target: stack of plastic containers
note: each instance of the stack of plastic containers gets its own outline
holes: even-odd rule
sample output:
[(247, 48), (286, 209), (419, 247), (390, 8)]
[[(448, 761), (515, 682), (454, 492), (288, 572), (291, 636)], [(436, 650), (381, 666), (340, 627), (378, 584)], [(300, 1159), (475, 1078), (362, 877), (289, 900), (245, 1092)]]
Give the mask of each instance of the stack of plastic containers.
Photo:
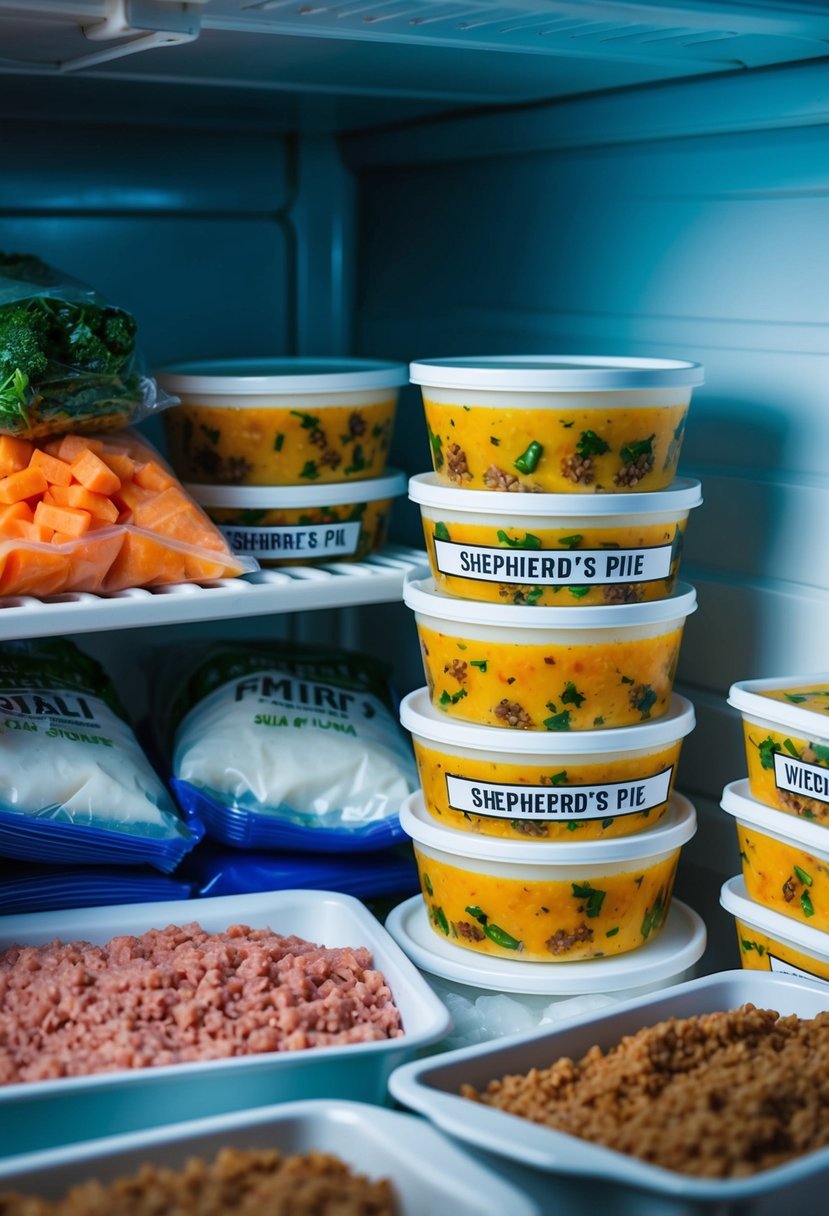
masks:
[(723, 793), (722, 806), (736, 821), (743, 873), (723, 884), (721, 904), (735, 916), (742, 965), (746, 968), (779, 971), (829, 982), (829, 672), (809, 675), (737, 682), (730, 690), (728, 702), (742, 714), (749, 779), (729, 783)]
[[(427, 922), (438, 974), (459, 976), (471, 951), (482, 983), (489, 972), (502, 984), (509, 966), (540, 977), (545, 991), (554, 991), (557, 971), (566, 991), (577, 968), (581, 993), (629, 986), (646, 971), (645, 958), (668, 933), (671, 894), (680, 848), (695, 831), (695, 812), (687, 800), (671, 793), (682, 740), (694, 726), (692, 705), (671, 692), (685, 620), (696, 606), (693, 588), (676, 582), (684, 531), (690, 510), (701, 502), (699, 482), (674, 479), (692, 388), (703, 381), (699, 365), (669, 361), (548, 357), (429, 360), (411, 365), (411, 380), (421, 385), (434, 470), (410, 480), (410, 497), (420, 505), (432, 577), (408, 582), (404, 599), (415, 615), (428, 686), (407, 696), (400, 717), (413, 736), (422, 787), (403, 808), (401, 820), (414, 845), (424, 898), (408, 932)], [(680, 971), (690, 937), (698, 958), (705, 941), (700, 925), (684, 921), (661, 978)], [(568, 968), (538, 968), (539, 963), (568, 963)]]
[(234, 552), (252, 555), (264, 566), (360, 560), (384, 544), (393, 500), (405, 491), (405, 475), (385, 468), (399, 389), (406, 381), (406, 365), (367, 360), (286, 358), (212, 361), (174, 365), (159, 373), (158, 382), (181, 399), (181, 404), (167, 411), (163, 419), (171, 462), (191, 493), (226, 536)]

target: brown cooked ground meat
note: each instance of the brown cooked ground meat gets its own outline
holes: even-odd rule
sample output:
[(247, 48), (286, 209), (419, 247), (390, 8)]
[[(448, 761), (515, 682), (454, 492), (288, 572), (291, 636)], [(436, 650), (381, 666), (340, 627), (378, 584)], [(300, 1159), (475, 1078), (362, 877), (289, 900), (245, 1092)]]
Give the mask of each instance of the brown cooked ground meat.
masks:
[(0, 1084), (229, 1057), (387, 1039), (402, 1034), (399, 1012), (383, 975), (371, 968), (372, 956), (366, 947), (326, 949), (297, 937), (285, 937), (269, 930), (235, 926), (220, 934), (208, 934), (196, 922), (132, 936), (115, 937), (103, 947), (85, 942), (53, 943), (38, 947), (11, 947), (0, 954)]
[(374, 1182), (354, 1172), (337, 1157), (317, 1152), (285, 1157), (277, 1150), (241, 1150), (223, 1149), (212, 1163), (194, 1157), (178, 1170), (144, 1165), (137, 1174), (104, 1185), (95, 1180), (73, 1187), (63, 1198), (55, 1202), (12, 1194), (0, 1195), (0, 1216), (224, 1216), (231, 1213), (241, 1216), (394, 1216), (398, 1210), (390, 1184), (385, 1179)]
[(461, 1088), (464, 1096), (678, 1172), (707, 1177), (734, 1177), (753, 1174), (829, 1144), (829, 1011), (807, 1020), (745, 1005), (738, 1010), (665, 1021), (626, 1037), (605, 1053), (596, 1045), (578, 1063), (563, 1057), (548, 1067), (490, 1082), (483, 1095), (468, 1085)]

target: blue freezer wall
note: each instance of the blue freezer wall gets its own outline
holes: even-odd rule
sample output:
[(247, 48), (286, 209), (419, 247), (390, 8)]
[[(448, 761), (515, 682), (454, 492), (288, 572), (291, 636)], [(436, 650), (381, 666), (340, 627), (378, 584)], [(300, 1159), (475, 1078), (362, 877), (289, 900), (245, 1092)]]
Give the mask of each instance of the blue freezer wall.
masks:
[[(360, 172), (358, 339), (360, 349), (405, 357), (508, 352), (612, 353), (700, 360), (708, 382), (692, 401), (681, 472), (702, 478), (705, 503), (689, 520), (683, 576), (697, 586), (699, 609), (686, 626), (678, 685), (695, 703), (699, 726), (685, 745), (678, 784), (702, 810), (702, 830), (687, 851), (724, 877), (739, 870), (733, 822), (716, 807), (723, 784), (746, 774), (739, 717), (724, 702), (733, 680), (829, 669), (829, 349), (829, 69), (822, 64), (743, 77), (658, 87), (490, 116), (475, 116), (346, 143), (347, 160)], [(397, 435), (397, 450), (421, 469), (429, 463), (424, 429), (413, 392)], [(418, 522), (411, 512), (405, 524), (414, 541)]]

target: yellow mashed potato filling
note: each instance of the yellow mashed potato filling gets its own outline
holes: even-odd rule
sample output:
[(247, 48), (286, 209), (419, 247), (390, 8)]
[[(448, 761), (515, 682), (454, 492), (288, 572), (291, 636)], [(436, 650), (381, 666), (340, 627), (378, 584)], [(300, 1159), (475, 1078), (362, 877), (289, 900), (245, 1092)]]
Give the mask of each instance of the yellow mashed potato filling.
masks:
[(669, 907), (679, 852), (653, 865), (644, 865), (625, 873), (563, 881), (526, 881), (476, 874), (425, 856), (414, 846), (419, 874), (432, 930), (456, 945), (485, 954), (525, 961), (560, 962), (611, 956), (633, 950), (654, 937), (663, 924)]
[(682, 627), (651, 637), (589, 644), (537, 644), (479, 641), (443, 634), (419, 622), (418, 626), (425, 673), (434, 705), (453, 717), (477, 723), (512, 728), (556, 731), (583, 730), (630, 725), (662, 716), (667, 712), (683, 632)]
[(189, 402), (163, 412), (163, 419), (171, 463), (182, 479), (202, 483), (264, 485), (309, 485), (365, 479), (383, 474), (391, 437), (396, 397), (384, 401), (358, 406), (327, 406), (315, 410), (311, 404), (305, 411), (263, 407), (233, 408)]
[(829, 827), (829, 746), (781, 731), (762, 728), (744, 720), (744, 734), (750, 792), (758, 801), (776, 809)]
[(754, 927), (745, 924), (737, 918), (736, 926), (742, 966), (745, 969), (770, 971), (774, 969), (772, 965), (772, 956), (818, 979), (829, 980), (829, 963), (799, 951), (789, 945), (770, 937)]
[(633, 835), (655, 826), (668, 810), (668, 799), (645, 810), (590, 818), (573, 818), (565, 820), (530, 818), (500, 818), (452, 808), (446, 775), (482, 783), (518, 785), (548, 789), (564, 790), (571, 786), (601, 786), (621, 782), (634, 782), (670, 770), (669, 793), (672, 788), (682, 741), (653, 754), (578, 765), (548, 763), (542, 766), (524, 763), (506, 764), (502, 761), (445, 754), (414, 740), (414, 749), (427, 810), (440, 822), (457, 830), (493, 837), (547, 841), (589, 840)]
[(423, 400), (434, 469), (441, 481), (464, 488), (502, 491), (567, 492), (649, 491), (666, 487), (675, 476), (687, 413), (688, 405), (573, 409), (489, 408), (472, 402), (467, 406), (442, 402), (423, 390)]
[(801, 848), (762, 834), (739, 823), (737, 829), (743, 874), (749, 898), (771, 909), (823, 931), (829, 930), (829, 869), (825, 861)]

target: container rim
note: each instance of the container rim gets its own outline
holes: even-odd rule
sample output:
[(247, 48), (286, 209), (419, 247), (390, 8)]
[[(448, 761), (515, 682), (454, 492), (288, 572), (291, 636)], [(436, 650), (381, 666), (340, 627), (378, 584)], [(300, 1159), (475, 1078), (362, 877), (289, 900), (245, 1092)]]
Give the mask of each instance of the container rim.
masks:
[(397, 388), (407, 383), (407, 365), (379, 360), (321, 357), (263, 357), (214, 360), (196, 360), (165, 365), (154, 372), (160, 386), (174, 393), (223, 393), (241, 395), (283, 394), (316, 392), (331, 393), (368, 389)]
[(663, 490), (642, 493), (608, 494), (536, 494), (506, 495), (491, 491), (465, 490), (461, 493), (439, 481), (435, 473), (419, 473), (409, 479), (408, 488), (410, 500), (424, 506), (449, 509), (454, 511), (489, 514), (496, 516), (529, 517), (549, 520), (548, 526), (553, 526), (556, 516), (592, 516), (612, 518), (619, 515), (662, 514), (696, 507), (703, 502), (700, 480), (679, 477)]
[(704, 370), (701, 364), (689, 361), (628, 357), (564, 355), (504, 355), (471, 357), (418, 359), (408, 366), (411, 383), (433, 387), (502, 390), (586, 392), (698, 386), (704, 382)]
[(739, 821), (746, 823), (783, 843), (805, 845), (810, 850), (829, 860), (829, 829), (820, 825), (807, 822), (794, 815), (790, 815), (759, 802), (750, 795), (749, 780), (745, 778), (728, 784), (724, 787), (720, 807)]
[(669, 808), (662, 820), (648, 831), (631, 836), (602, 840), (543, 843), (533, 843), (475, 836), (436, 823), (426, 811), (422, 790), (417, 790), (404, 801), (400, 810), (401, 827), (415, 843), (466, 859), (505, 864), (543, 866), (577, 865), (581, 867), (621, 862), (646, 863), (649, 859), (679, 848), (692, 838), (696, 831), (697, 823), (695, 808), (687, 798), (675, 792), (671, 796)]
[(829, 685), (829, 673), (823, 672), (809, 675), (746, 680), (733, 683), (729, 690), (727, 703), (741, 712), (749, 713), (773, 725), (778, 724), (810, 737), (829, 739), (829, 713), (825, 717), (815, 711), (800, 708), (798, 704), (774, 700), (762, 695), (762, 691), (792, 690), (796, 688), (806, 689), (821, 684)]
[(437, 591), (432, 578), (417, 578), (418, 571), (412, 571), (404, 579), (403, 598), (407, 606), (417, 612), (434, 618), (466, 623), (471, 626), (482, 625), (554, 630), (560, 628), (609, 629), (670, 622), (691, 615), (697, 606), (695, 589), (685, 582), (677, 584), (672, 595), (663, 599), (634, 604), (606, 605), (578, 607), (516, 606), (454, 598)]
[(753, 901), (748, 896), (743, 875), (738, 875), (725, 881), (721, 888), (719, 902), (726, 911), (775, 938), (804, 950), (829, 964), (829, 935), (824, 931), (812, 928)]
[(402, 496), (406, 487), (406, 474), (399, 470), (389, 469), (383, 477), (363, 480), (333, 483), (317, 486), (233, 486), (192, 483), (185, 483), (184, 488), (200, 505), (210, 507), (268, 508), (272, 509), (311, 508), (354, 504)]
[(500, 738), (505, 732), (499, 727), (476, 725), (449, 718), (434, 708), (430, 700), (428, 688), (424, 686), (409, 693), (402, 700), (399, 711), (401, 724), (412, 733), (449, 748), (457, 746), (490, 754), (495, 752), (512, 753), (523, 756), (533, 755), (554, 760), (561, 755), (598, 754), (617, 750), (624, 753), (653, 748), (685, 738), (695, 727), (695, 711), (691, 702), (678, 694), (672, 693), (667, 714), (655, 720), (618, 728), (569, 732), (532, 732), (510, 731), (506, 739)]

